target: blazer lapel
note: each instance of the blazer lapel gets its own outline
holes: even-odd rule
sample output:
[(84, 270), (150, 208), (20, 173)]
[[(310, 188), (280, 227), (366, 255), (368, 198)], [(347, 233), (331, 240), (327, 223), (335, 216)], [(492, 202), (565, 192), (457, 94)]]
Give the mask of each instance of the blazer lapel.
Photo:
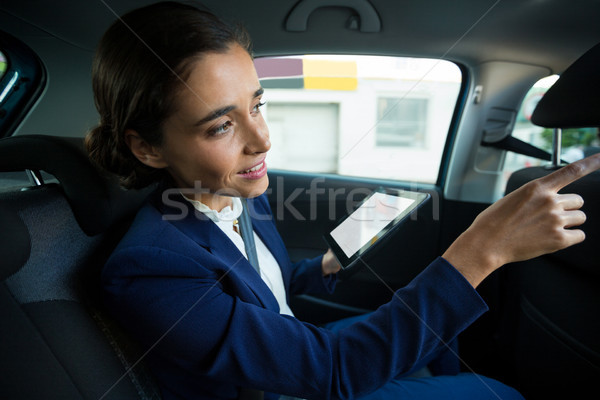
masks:
[[(177, 214), (182, 216), (168, 221), (184, 234), (194, 241), (200, 246), (207, 249), (210, 253), (226, 266), (227, 275), (240, 281), (252, 292), (261, 306), (274, 311), (279, 311), (278, 303), (272, 293), (252, 266), (235, 245), (215, 223), (193, 207), (191, 203), (179, 196), (177, 209)], [(157, 207), (163, 215), (169, 215), (169, 207), (160, 201)], [(188, 212), (182, 212), (184, 206)]]

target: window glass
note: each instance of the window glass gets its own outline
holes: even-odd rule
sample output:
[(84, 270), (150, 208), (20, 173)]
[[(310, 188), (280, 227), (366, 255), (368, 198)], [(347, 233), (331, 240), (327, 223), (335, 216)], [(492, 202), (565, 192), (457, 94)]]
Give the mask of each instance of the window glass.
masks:
[[(552, 152), (552, 144), (553, 130), (533, 125), (530, 120), (532, 114), (537, 104), (546, 92), (558, 79), (558, 75), (553, 75), (542, 79), (534, 84), (525, 97), (518, 115), (512, 135), (517, 138), (549, 152)], [(580, 128), (576, 129), (562, 129), (561, 160), (568, 162), (572, 162), (594, 153), (600, 151), (600, 138), (597, 128)], [(512, 172), (526, 167), (543, 165), (549, 162), (513, 153), (507, 151), (504, 167), (504, 186)]]
[(5, 73), (7, 68), (7, 61), (3, 53), (0, 50), (0, 80)]
[(27, 111), (33, 106), (35, 101), (42, 94), (46, 81), (46, 76), (44, 67), (40, 59), (27, 45), (15, 38), (11, 37), (4, 38), (5, 34), (0, 31), (0, 40), (2, 47), (0, 51), (0, 138), (12, 135), (23, 120)]
[(255, 63), (261, 83), (265, 90), (263, 111), (270, 131), (272, 147), (267, 158), (269, 168), (436, 183), (444, 146), (461, 86), (461, 71), (455, 64), (442, 60), (372, 56), (305, 55), (288, 57), (256, 58)]
[(402, 100), (398, 98), (390, 97), (381, 97), (377, 99), (377, 115), (378, 121), (376, 129), (376, 145), (383, 147), (390, 146), (413, 147), (423, 147), (425, 144), (425, 133), (427, 114), (428, 99), (415, 98)]

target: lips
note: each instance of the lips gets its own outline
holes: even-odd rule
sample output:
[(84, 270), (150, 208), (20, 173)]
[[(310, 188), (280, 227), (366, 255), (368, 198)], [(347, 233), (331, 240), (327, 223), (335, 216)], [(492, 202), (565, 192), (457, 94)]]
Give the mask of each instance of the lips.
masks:
[(244, 178), (249, 179), (260, 179), (266, 174), (267, 170), (266, 164), (264, 160), (255, 165), (247, 169), (238, 172), (238, 175)]
[(264, 162), (261, 162), (261, 163), (247, 170), (240, 172), (243, 174), (256, 171), (262, 168), (264, 164)]

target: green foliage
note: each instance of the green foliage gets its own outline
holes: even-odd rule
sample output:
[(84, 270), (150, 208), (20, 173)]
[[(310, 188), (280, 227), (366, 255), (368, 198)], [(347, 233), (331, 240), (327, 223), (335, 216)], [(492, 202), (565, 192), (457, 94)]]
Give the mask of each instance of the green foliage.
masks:
[[(597, 137), (597, 128), (574, 128), (570, 129), (562, 129), (562, 137), (561, 144), (563, 148), (566, 148), (578, 145), (585, 147), (590, 146)], [(553, 129), (546, 128), (541, 134), (544, 141), (544, 148), (551, 149), (552, 147)]]

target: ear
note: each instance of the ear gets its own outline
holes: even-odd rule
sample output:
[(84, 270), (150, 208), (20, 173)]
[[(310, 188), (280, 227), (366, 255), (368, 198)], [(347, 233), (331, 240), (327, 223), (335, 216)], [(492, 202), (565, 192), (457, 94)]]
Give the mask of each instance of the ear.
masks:
[(149, 144), (134, 130), (129, 129), (125, 131), (125, 139), (126, 143), (135, 157), (144, 164), (153, 168), (159, 169), (167, 167), (168, 165), (163, 158), (160, 150)]

